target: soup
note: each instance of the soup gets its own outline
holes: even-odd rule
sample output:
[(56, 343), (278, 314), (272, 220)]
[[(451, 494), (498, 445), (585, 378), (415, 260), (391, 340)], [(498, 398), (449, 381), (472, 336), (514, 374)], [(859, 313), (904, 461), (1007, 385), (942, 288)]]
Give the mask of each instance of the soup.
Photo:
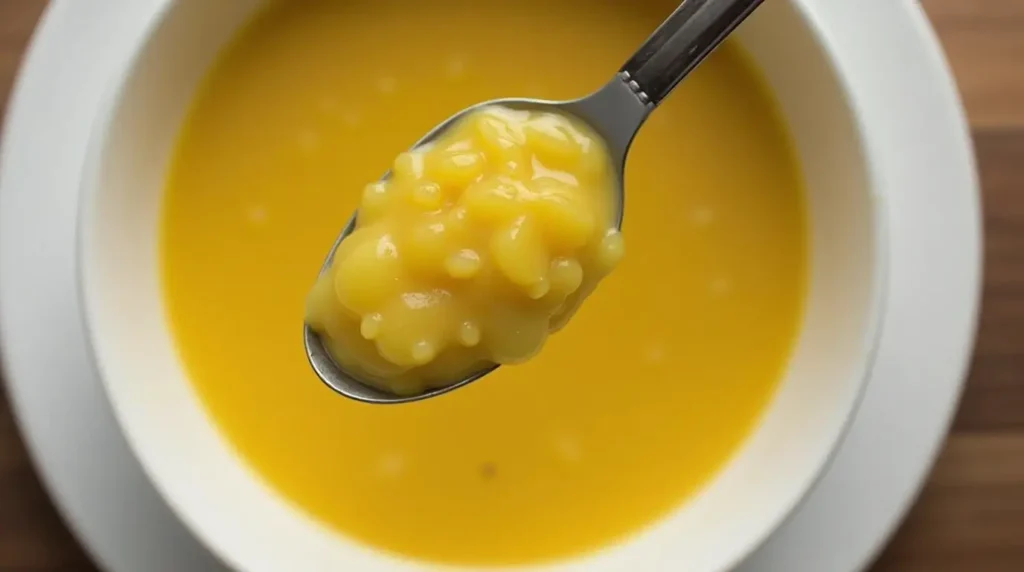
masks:
[(341, 534), (390, 553), (427, 561), (480, 566), (530, 563), (570, 557), (625, 539), (678, 507), (713, 478), (752, 431), (778, 385), (798, 333), (806, 286), (807, 238), (801, 179), (787, 134), (763, 82), (736, 45), (724, 45), (655, 112), (634, 143), (626, 173), (627, 200), (623, 232), (630, 251), (562, 331), (529, 363), (503, 368), (477, 383), (437, 399), (391, 407), (360, 404), (338, 396), (318, 381), (306, 362), (300, 333), (306, 295), (334, 238), (360, 200), (362, 188), (435, 123), (469, 104), (506, 95), (562, 99), (582, 95), (601, 85), (677, 4), (671, 0), (629, 3), (570, 0), (421, 3), (386, 0), (308, 0), (273, 3), (239, 33), (205, 80), (182, 129), (167, 183), (161, 232), (162, 275), (169, 321), (181, 360), (210, 417), (252, 471), (300, 510)]

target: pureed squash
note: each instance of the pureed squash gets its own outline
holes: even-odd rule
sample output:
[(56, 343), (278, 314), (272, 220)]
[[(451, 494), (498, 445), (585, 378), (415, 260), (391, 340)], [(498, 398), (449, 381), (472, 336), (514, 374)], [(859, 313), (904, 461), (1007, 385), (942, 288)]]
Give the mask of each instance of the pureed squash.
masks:
[(299, 334), (306, 296), (327, 248), (360, 198), (362, 187), (439, 120), (470, 104), (506, 95), (568, 99), (597, 88), (676, 5), (674, 0), (599, 2), (569, 0), (426, 3), (391, 0), (310, 0), (273, 3), (238, 35), (202, 85), (180, 135), (167, 186), (161, 231), (162, 271), (169, 323), (183, 364), (211, 418), (257, 475), (300, 509), (342, 534), (383, 550), (427, 561), (481, 566), (527, 563), (570, 557), (627, 538), (672, 511), (712, 478), (755, 426), (786, 367), (801, 320), (807, 279), (807, 235), (801, 181), (788, 136), (764, 84), (735, 45), (724, 45), (655, 112), (633, 145), (626, 175), (628, 194), (623, 232), (631, 252), (541, 353), (524, 365), (505, 367), (473, 385), (437, 399), (389, 408), (362, 404), (336, 396), (309, 371)]

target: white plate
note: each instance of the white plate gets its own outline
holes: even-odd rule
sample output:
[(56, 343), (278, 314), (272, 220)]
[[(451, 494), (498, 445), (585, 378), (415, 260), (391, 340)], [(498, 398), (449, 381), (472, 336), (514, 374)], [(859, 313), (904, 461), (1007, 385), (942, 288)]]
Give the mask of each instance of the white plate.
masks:
[[(877, 366), (855, 424), (825, 477), (795, 515), (740, 569), (752, 572), (847, 572), (865, 567), (908, 508), (933, 461), (955, 408), (972, 344), (978, 306), (981, 256), (979, 196), (966, 126), (947, 68), (921, 10), (910, 0), (812, 0), (819, 24), (848, 56), (849, 84), (866, 102), (861, 119), (888, 125), (887, 147), (874, 164), (886, 190), (892, 239), (889, 303)], [(74, 231), (79, 180), (89, 130), (111, 73), (121, 65), (124, 50), (154, 14), (152, 0), (56, 0), (34, 40), (12, 100), (0, 161), (0, 332), (12, 406), (43, 479), (68, 522), (96, 560), (112, 572), (220, 570), (221, 566), (176, 520), (146, 480), (120, 434), (98, 382), (83, 333), (74, 270)]]

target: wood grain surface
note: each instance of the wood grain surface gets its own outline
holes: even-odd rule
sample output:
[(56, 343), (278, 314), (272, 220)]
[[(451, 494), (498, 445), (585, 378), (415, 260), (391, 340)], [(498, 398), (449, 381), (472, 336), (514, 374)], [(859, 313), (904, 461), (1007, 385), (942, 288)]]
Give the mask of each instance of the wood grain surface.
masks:
[[(986, 265), (983, 312), (970, 379), (951, 434), (925, 490), (894, 539), (873, 567), (873, 572), (1019, 572), (1024, 570), (1024, 0), (921, 0), (940, 35), (958, 79), (971, 121), (984, 190), (986, 233)], [(61, 571), (94, 569), (56, 513), (33, 471), (4, 397), (0, 393), (0, 571)], [(43, 0), (0, 0), (0, 105), (4, 105), (26, 43), (47, 1)]]

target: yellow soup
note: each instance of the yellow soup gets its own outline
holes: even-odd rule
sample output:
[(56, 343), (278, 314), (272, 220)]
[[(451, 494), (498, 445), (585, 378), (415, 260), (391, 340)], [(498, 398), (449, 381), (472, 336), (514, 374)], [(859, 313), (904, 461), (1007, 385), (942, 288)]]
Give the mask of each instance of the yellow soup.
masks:
[(627, 200), (623, 233), (630, 251), (562, 331), (526, 364), (503, 368), (478, 383), (437, 399), (401, 406), (364, 405), (339, 397), (317, 380), (306, 362), (300, 333), (305, 299), (328, 247), (360, 199), (361, 189), (434, 124), (467, 105), (507, 95), (568, 100), (602, 84), (674, 7), (677, 1), (512, 0), (432, 2), (385, 0), (306, 0), (275, 3), (240, 34), (203, 84), (181, 134), (166, 191), (161, 244), (167, 312), (182, 361), (211, 418), (252, 469), (295, 506), (342, 534), (384, 550), (429, 561), (478, 565), (526, 563), (568, 557), (625, 539), (676, 508), (709, 481), (753, 429), (775, 390), (795, 340), (804, 300), (807, 241), (801, 184), (787, 134), (760, 79), (735, 46), (723, 46), (656, 111), (633, 144), (626, 175)]
[(340, 244), (327, 271), (320, 276), (307, 298), (306, 322), (318, 333), (334, 360), (362, 380), (400, 395), (413, 395), (457, 382), (495, 363), (505, 365), (525, 362), (540, 352), (550, 331), (562, 328), (603, 276), (607, 275), (623, 256), (623, 242), (616, 226), (618, 202), (617, 180), (603, 141), (582, 121), (556, 112), (489, 107), (469, 113), (428, 144), (397, 156), (388, 179), (369, 184), (363, 192), (355, 229)]

